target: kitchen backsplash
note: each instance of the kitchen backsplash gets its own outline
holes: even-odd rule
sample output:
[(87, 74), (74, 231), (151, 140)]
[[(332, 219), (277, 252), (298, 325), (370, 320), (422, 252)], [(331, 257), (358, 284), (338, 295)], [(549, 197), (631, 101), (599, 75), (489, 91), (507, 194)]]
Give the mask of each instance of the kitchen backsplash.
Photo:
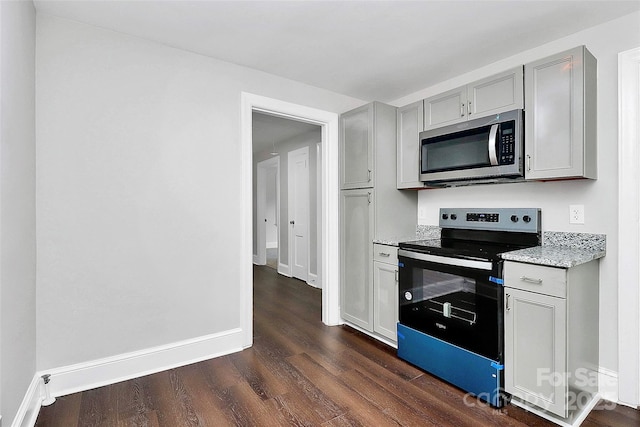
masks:
[(417, 225), (416, 234), (418, 240), (435, 239), (440, 239), (441, 235), (441, 229), (439, 226), (423, 225)]

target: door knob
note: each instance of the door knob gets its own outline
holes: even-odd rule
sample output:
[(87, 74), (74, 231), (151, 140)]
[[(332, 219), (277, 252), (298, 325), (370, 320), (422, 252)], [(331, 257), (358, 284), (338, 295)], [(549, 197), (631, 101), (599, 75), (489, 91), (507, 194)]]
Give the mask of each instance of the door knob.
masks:
[(293, 221), (292, 219), (289, 223), (292, 225), (296, 224), (295, 223), (294, 219)]

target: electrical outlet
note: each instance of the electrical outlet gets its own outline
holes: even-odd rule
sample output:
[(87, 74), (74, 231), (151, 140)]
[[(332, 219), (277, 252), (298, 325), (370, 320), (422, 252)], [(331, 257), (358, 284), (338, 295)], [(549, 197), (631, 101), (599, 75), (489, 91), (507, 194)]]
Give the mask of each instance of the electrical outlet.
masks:
[(585, 214), (584, 205), (570, 205), (569, 207), (569, 211), (570, 217), (569, 222), (572, 224), (584, 224), (585, 222)]

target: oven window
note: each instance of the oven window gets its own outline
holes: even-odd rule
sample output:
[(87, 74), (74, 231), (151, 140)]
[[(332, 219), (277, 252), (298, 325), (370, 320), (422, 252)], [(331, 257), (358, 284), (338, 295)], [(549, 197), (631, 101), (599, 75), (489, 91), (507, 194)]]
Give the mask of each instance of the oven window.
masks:
[(474, 129), (453, 135), (448, 135), (422, 140), (422, 154), (421, 158), (422, 162), (422, 173), (464, 169), (474, 167), (490, 166), (488, 143), (490, 127), (481, 127), (483, 128)]
[(404, 267), (400, 267), (400, 279), (399, 312), (400, 322), (404, 325), (459, 346), (473, 352), (496, 360), (501, 357), (499, 344), (502, 331), (502, 287), (490, 282), (487, 276), (476, 272), (440, 271), (404, 261)]
[(417, 287), (407, 291), (403, 303), (408, 304), (419, 305), (422, 310), (426, 309), (450, 319), (473, 325), (477, 320), (475, 291), (476, 287), (476, 280), (451, 274), (425, 270), (415, 270), (414, 274), (422, 276), (413, 282)]

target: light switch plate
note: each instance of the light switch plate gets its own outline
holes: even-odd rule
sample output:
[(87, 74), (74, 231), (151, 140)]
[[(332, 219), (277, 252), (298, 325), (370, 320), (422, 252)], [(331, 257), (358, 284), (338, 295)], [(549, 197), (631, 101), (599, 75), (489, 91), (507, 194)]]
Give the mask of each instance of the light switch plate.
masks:
[(569, 205), (569, 222), (572, 224), (585, 224), (585, 214), (584, 205)]
[(426, 219), (427, 213), (426, 208), (422, 207), (419, 207), (418, 212), (418, 218), (423, 220)]

